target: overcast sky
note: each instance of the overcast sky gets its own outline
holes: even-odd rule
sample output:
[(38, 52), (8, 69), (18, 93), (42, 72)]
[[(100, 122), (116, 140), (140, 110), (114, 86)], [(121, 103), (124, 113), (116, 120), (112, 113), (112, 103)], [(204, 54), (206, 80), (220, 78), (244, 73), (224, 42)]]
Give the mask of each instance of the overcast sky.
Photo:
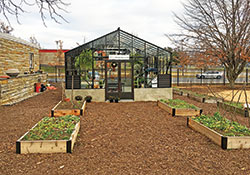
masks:
[[(186, 0), (68, 0), (64, 2), (69, 2), (72, 4), (66, 8), (69, 13), (61, 13), (70, 23), (62, 22), (62, 24), (57, 24), (48, 19), (46, 22), (47, 27), (44, 26), (38, 13), (35, 13), (36, 10), (33, 6), (32, 9), (27, 9), (28, 13), (22, 15), (20, 18), (21, 25), (17, 24), (14, 18), (10, 17), (11, 24), (14, 29), (12, 33), (15, 36), (29, 41), (29, 36), (35, 36), (38, 41), (44, 49), (56, 49), (56, 40), (63, 40), (63, 49), (71, 49), (78, 46), (76, 43), (82, 44), (89, 41), (115, 30), (119, 27), (123, 30), (137, 35), (139, 37), (162, 47), (172, 46), (171, 44), (164, 35), (165, 33), (169, 34), (178, 32), (178, 28), (174, 21), (173, 11), (174, 13), (181, 14), (183, 10), (182, 4), (180, 3)], [(0, 19), (3, 19), (1, 15)]]

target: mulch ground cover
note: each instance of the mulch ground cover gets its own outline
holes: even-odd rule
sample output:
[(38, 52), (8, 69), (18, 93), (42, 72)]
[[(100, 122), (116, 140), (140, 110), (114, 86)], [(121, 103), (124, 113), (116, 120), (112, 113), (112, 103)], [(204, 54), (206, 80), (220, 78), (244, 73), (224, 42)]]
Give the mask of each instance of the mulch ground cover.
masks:
[[(186, 126), (186, 117), (172, 117), (166, 112), (158, 107), (155, 102), (99, 103), (88, 103), (85, 113), (85, 116), (81, 118), (81, 128), (72, 154), (34, 154), (20, 155), (15, 153), (15, 141), (43, 117), (49, 114), (50, 110), (60, 101), (60, 94), (59, 89), (56, 91), (50, 91), (22, 102), (13, 106), (0, 107), (0, 174), (33, 174), (37, 175), (44, 174), (130, 174), (218, 174), (250, 174), (250, 149), (240, 150), (223, 150), (212, 142), (206, 137), (194, 131)], [(216, 106), (192, 101), (186, 97), (178, 96), (174, 97), (184, 99), (209, 112), (215, 112)]]

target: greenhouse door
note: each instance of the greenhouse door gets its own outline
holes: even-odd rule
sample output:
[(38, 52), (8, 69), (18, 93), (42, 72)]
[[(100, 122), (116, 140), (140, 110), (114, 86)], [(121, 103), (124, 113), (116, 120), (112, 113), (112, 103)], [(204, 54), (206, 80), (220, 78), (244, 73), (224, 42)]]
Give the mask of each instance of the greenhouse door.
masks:
[(125, 61), (121, 60), (106, 60), (105, 63), (105, 100), (109, 100), (111, 96), (112, 97), (123, 99), (134, 99), (134, 95), (133, 76), (133, 62), (132, 62), (128, 60)]

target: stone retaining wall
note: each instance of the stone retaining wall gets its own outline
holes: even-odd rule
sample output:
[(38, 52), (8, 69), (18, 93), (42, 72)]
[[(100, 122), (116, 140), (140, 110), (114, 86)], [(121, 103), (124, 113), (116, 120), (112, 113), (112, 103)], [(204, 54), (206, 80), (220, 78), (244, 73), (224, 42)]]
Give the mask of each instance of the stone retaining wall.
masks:
[(30, 74), (26, 75), (21, 75), (15, 78), (6, 79), (4, 80), (0, 80), (0, 105), (9, 105), (14, 104), (20, 101), (24, 100), (37, 94), (39, 94), (35, 92), (35, 83), (41, 82), (42, 83), (46, 83), (47, 81), (47, 74)]
[(39, 48), (35, 45), (28, 42), (19, 38), (17, 38), (9, 34), (1, 33), (0, 34), (0, 75), (5, 75), (5, 72), (9, 69), (17, 69), (22, 73), (30, 71), (30, 58), (33, 55), (32, 63), (33, 67), (32, 71), (37, 71), (39, 68)]

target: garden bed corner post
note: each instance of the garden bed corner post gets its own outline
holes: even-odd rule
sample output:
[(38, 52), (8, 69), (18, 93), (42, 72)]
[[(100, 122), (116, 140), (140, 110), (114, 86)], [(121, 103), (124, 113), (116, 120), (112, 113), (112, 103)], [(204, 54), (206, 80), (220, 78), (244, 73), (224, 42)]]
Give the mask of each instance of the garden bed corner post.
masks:
[(224, 136), (221, 136), (221, 148), (223, 149), (227, 149), (228, 138)]
[(68, 153), (72, 153), (72, 148), (71, 150), (72, 146), (72, 140), (68, 140), (66, 143), (66, 152)]
[(16, 141), (16, 154), (21, 154), (21, 145), (20, 141)]

